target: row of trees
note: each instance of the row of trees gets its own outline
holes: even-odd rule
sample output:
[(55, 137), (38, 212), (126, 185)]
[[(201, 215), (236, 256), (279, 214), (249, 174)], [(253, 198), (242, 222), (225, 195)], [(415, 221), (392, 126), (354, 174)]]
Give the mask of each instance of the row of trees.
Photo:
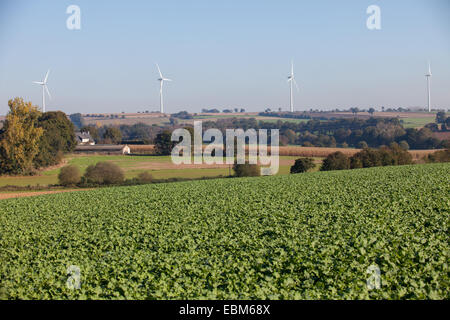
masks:
[(123, 135), (120, 128), (112, 126), (107, 126), (99, 127), (91, 125), (92, 126), (84, 126), (80, 128), (80, 132), (89, 132), (92, 138), (96, 143), (101, 144), (121, 144)]
[[(235, 112), (236, 113), (241, 112), (239, 113), (244, 113), (247, 111), (243, 108), (232, 108), (228, 109), (224, 109), (222, 112), (225, 113), (231, 113)], [(218, 109), (215, 108), (211, 109), (202, 109), (202, 113), (221, 113), (221, 111)]]
[[(124, 183), (125, 179), (124, 171), (120, 167), (113, 163), (109, 162), (99, 162), (94, 165), (90, 165), (86, 170), (83, 177), (78, 167), (73, 165), (66, 166), (62, 168), (58, 176), (59, 184), (66, 187), (73, 186), (87, 187), (91, 186), (112, 185), (119, 185)], [(152, 175), (147, 172), (142, 172), (133, 181), (129, 181), (128, 184), (136, 184), (151, 183), (153, 179)]]
[(9, 174), (13, 175), (18, 174), (26, 175), (34, 173), (37, 169), (58, 164), (62, 159), (64, 154), (73, 151), (76, 146), (76, 142), (74, 126), (64, 113), (59, 111), (43, 113), (29, 102), (25, 102), (20, 98), (16, 98), (7, 102), (10, 110), (7, 116), (3, 127), (0, 131), (0, 174)]
[(209, 121), (203, 123), (204, 130), (211, 128), (218, 128), (224, 133), (226, 129), (239, 128), (246, 130), (249, 128), (260, 129), (280, 129), (280, 145), (295, 145), (325, 147), (355, 147), (362, 148), (366, 146), (370, 147), (377, 148), (383, 145), (388, 145), (393, 142), (400, 143), (412, 149), (423, 149), (446, 148), (450, 146), (450, 141), (446, 140), (441, 141), (433, 136), (433, 132), (427, 128), (418, 129), (410, 128), (405, 129), (397, 118), (343, 119), (338, 119), (321, 121), (317, 120), (310, 120), (306, 122), (296, 123), (288, 121), (267, 122), (254, 119), (233, 118), (231, 119), (220, 119), (215, 122)]
[[(280, 145), (298, 145), (308, 147), (354, 147), (362, 149), (368, 147), (377, 148), (383, 145), (388, 145), (394, 142), (401, 144), (403, 148), (420, 149), (446, 148), (450, 146), (450, 141), (437, 139), (431, 129), (427, 127), (419, 129), (409, 128), (405, 129), (397, 118), (344, 119), (337, 119), (320, 121), (316, 119), (298, 123), (280, 120), (276, 122), (259, 121), (254, 118), (228, 118), (215, 121), (203, 121), (203, 129), (217, 128), (225, 134), (226, 129), (280, 129)], [(158, 135), (165, 131), (171, 131), (184, 126), (177, 123), (176, 118), (172, 118), (171, 124), (163, 127), (140, 123), (132, 125), (124, 125), (98, 128), (94, 126), (82, 127), (82, 130), (89, 131), (94, 139), (101, 143), (120, 143), (120, 139), (129, 143), (155, 144)], [(180, 113), (179, 117), (185, 117), (186, 113)]]
[[(328, 155), (323, 161), (320, 170), (323, 171), (344, 170), (362, 168), (366, 168), (382, 166), (408, 165), (413, 163), (411, 154), (406, 150), (402, 148), (396, 143), (392, 143), (389, 147), (384, 146), (379, 149), (373, 149), (367, 148), (350, 157), (339, 151)], [(303, 173), (315, 167), (315, 165), (312, 158), (302, 158), (297, 160), (291, 168), (291, 173)]]

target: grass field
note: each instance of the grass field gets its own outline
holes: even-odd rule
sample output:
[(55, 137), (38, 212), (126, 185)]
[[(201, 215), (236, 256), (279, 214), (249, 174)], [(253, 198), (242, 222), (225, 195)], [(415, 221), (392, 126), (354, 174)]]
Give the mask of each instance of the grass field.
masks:
[[(101, 161), (107, 161), (115, 163), (124, 170), (126, 178), (134, 178), (140, 173), (146, 171), (150, 172), (155, 179), (182, 178), (196, 178), (221, 176), (228, 176), (230, 172), (229, 166), (225, 165), (221, 166), (209, 166), (205, 165), (198, 167), (194, 165), (188, 166), (177, 166), (173, 164), (169, 156), (137, 156), (115, 155), (82, 155), (72, 156), (66, 157), (66, 163), (74, 165), (80, 168), (82, 174), (88, 166)], [(50, 185), (59, 183), (57, 177), (61, 168), (57, 169), (43, 171), (40, 175), (32, 176), (21, 176), (17, 177), (5, 176), (0, 176), (0, 187), (9, 185), (20, 186), (34, 186), (38, 185), (43, 186)], [(282, 156), (280, 159), (280, 169), (279, 174), (288, 174), (291, 167), (298, 157), (294, 156)], [(315, 162), (319, 163), (321, 158), (317, 157)]]
[[(449, 299), (448, 240), (450, 206), (446, 197), (450, 192), (450, 164), (403, 166), (256, 178), (226, 179), (103, 189), (0, 201), (0, 298), (8, 299), (312, 299)], [(369, 267), (380, 269), (380, 288), (371, 290), (366, 285)], [(69, 289), (66, 282), (76, 283), (80, 280), (80, 289)], [(77, 269), (79, 274), (68, 271)]]
[[(228, 176), (230, 172), (229, 166), (176, 166), (171, 163), (170, 157), (166, 156), (135, 156), (113, 155), (68, 155), (66, 158), (66, 163), (78, 166), (82, 172), (90, 165), (94, 164), (101, 161), (110, 161), (115, 163), (124, 170), (126, 178), (132, 178), (137, 176), (141, 172), (148, 171), (157, 179), (180, 178), (196, 178), (220, 176)], [(316, 162), (316, 170), (317, 172), (321, 160), (329, 154), (337, 151), (341, 151), (349, 157), (361, 150), (350, 148), (324, 148), (312, 147), (284, 146), (279, 148), (280, 160), (280, 168), (278, 175), (289, 174), (290, 167), (294, 164), (295, 160), (300, 157), (313, 157)], [(0, 176), (0, 187), (9, 185), (22, 186), (45, 186), (59, 183), (58, 182), (57, 176), (61, 168), (46, 170), (35, 176), (20, 176), (16, 177), (4, 176)], [(420, 161), (425, 156), (437, 150), (410, 150), (414, 161)], [(150, 153), (154, 151), (154, 145), (138, 145), (136, 146), (131, 146), (132, 152), (143, 153)]]
[(303, 119), (285, 118), (271, 117), (267, 117), (255, 115), (232, 114), (228, 114), (224, 115), (202, 115), (194, 116), (194, 120), (189, 121), (191, 124), (195, 120), (217, 121), (218, 119), (245, 118), (249, 119), (252, 118), (256, 119), (258, 121), (270, 122), (274, 123), (279, 121), (286, 122), (300, 123), (310, 121), (307, 119)]
[(406, 118), (401, 120), (403, 120), (402, 124), (404, 128), (419, 128), (423, 127), (427, 124), (432, 123), (434, 123), (434, 119), (430, 119), (429, 117), (425, 117), (421, 118)]
[[(101, 126), (108, 125), (132, 125), (138, 123), (144, 123), (148, 125), (153, 125), (164, 126), (170, 123), (170, 118), (166, 116), (162, 116), (158, 114), (130, 113), (125, 114), (118, 114), (119, 118), (112, 119), (100, 117), (84, 117), (84, 121), (86, 125), (97, 125)], [(271, 122), (286, 121), (296, 123), (305, 122), (309, 120), (303, 119), (268, 117), (259, 116), (256, 112), (250, 113), (231, 113), (227, 114), (221, 113), (208, 114), (200, 113), (193, 116), (194, 119), (188, 120), (179, 119), (179, 123), (192, 124), (194, 120), (216, 121), (219, 119), (236, 118), (254, 118), (259, 121)], [(404, 121), (404, 128), (420, 128), (427, 124), (435, 121), (435, 113), (417, 112), (376, 112), (373, 116), (384, 118), (388, 117), (393, 118), (398, 118)], [(314, 112), (307, 112), (311, 117), (340, 118), (354, 118), (353, 114), (349, 112), (324, 112), (320, 113)], [(356, 117), (367, 119), (372, 116), (366, 112), (361, 112)]]

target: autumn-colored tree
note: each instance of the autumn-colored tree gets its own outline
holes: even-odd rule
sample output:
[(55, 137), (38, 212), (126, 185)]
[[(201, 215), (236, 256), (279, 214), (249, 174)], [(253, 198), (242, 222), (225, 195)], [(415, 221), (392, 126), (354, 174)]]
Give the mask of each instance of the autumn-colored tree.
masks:
[(3, 131), (0, 137), (0, 172), (8, 174), (30, 174), (33, 170), (33, 160), (39, 152), (39, 142), (43, 133), (43, 129), (36, 126), (41, 112), (29, 102), (24, 102), (22, 98), (16, 98), (8, 102), (10, 110), (6, 118)]

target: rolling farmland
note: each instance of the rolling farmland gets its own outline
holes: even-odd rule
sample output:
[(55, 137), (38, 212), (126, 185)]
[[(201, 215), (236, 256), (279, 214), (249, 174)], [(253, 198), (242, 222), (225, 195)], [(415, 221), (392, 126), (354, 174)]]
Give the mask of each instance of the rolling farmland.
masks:
[[(449, 299), (448, 246), (450, 202), (450, 164), (402, 166), (269, 177), (215, 180), (101, 189), (77, 193), (67, 193), (0, 201), (0, 298), (21, 299), (188, 299), (212, 298), (219, 299), (387, 299)], [(367, 289), (368, 267), (377, 265), (381, 272), (381, 288), (372, 290)], [(79, 290), (66, 288), (68, 266), (77, 266), (80, 271), (81, 286)]]

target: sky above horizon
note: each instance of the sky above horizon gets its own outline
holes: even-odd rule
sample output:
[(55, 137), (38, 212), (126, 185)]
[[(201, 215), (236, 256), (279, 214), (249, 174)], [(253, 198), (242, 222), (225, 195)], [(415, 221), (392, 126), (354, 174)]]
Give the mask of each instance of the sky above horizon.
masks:
[[(47, 111), (61, 110), (67, 113), (115, 113), (159, 110), (158, 62), (165, 77), (175, 80), (164, 87), (165, 110), (169, 113), (181, 111), (199, 112), (204, 108), (244, 108), (248, 111), (261, 111), (266, 108), (289, 110), (289, 87), (287, 81), (293, 59), (296, 79), (301, 89), (294, 96), (296, 110), (345, 108), (394, 107), (426, 107), (426, 75), (428, 59), (432, 65), (432, 107), (450, 109), (450, 0), (345, 0), (341, 1), (321, 0), (309, 1), (265, 0), (196, 0), (132, 1), (0, 0), (0, 115), (7, 114), (7, 100), (18, 96), (41, 106), (42, 90), (31, 81), (40, 81), (50, 68), (48, 84), (53, 99), (46, 102)], [(66, 25), (68, 5), (78, 5), (81, 10), (81, 30), (69, 30)], [(381, 30), (368, 30), (366, 9), (371, 5), (378, 5), (381, 10)]]

